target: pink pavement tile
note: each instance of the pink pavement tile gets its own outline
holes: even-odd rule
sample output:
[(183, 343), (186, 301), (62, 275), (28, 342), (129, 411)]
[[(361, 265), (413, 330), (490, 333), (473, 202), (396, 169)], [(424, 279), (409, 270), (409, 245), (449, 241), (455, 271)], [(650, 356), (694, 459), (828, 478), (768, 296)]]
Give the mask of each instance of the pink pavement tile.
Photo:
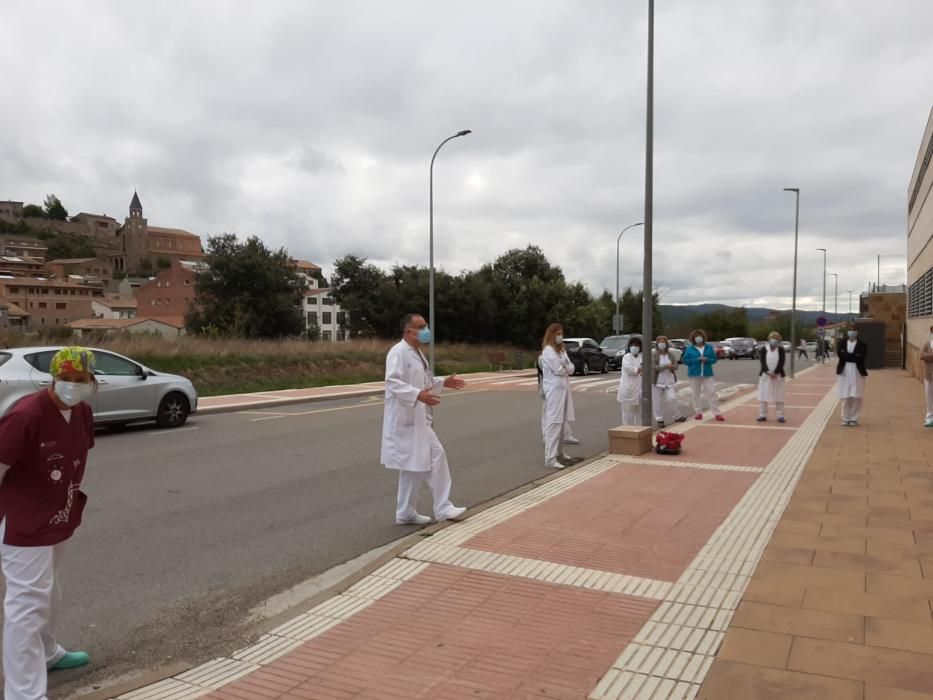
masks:
[(757, 473), (746, 473), (641, 465), (621, 464), (543, 503), (477, 535), (465, 543), (465, 547), (580, 567), (669, 581), (677, 579), (757, 477)]
[(758, 431), (729, 426), (728, 417), (727, 422), (713, 426), (701, 425), (686, 432), (682, 450), (679, 455), (658, 455), (654, 452), (645, 454), (643, 458), (650, 460), (664, 460), (738, 466), (766, 467), (794, 433), (790, 431)]
[(432, 564), (422, 572), (364, 610), (257, 672), (219, 689), (207, 698), (344, 698), (392, 700), (436, 700), (440, 698), (479, 698), (500, 699), (518, 697), (585, 698), (657, 607), (659, 602)]
[(786, 423), (782, 424), (777, 422), (777, 415), (773, 404), (768, 407), (768, 421), (762, 424), (755, 422), (760, 413), (757, 402), (738, 406), (723, 413), (726, 419), (725, 426), (736, 424), (762, 425), (772, 427), (790, 427), (795, 428), (800, 427), (813, 411), (813, 407), (802, 408), (794, 406), (785, 408)]

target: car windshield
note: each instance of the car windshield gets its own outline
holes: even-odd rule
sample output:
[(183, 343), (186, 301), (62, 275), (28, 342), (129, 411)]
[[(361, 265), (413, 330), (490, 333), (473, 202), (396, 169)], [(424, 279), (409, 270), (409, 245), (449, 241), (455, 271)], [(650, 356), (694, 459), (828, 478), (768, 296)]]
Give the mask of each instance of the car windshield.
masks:
[(603, 339), (600, 346), (611, 349), (623, 349), (627, 344), (627, 337), (623, 336), (611, 336)]
[(576, 349), (579, 347), (579, 343), (577, 341), (567, 340), (568, 341), (564, 341), (565, 350), (566, 349)]

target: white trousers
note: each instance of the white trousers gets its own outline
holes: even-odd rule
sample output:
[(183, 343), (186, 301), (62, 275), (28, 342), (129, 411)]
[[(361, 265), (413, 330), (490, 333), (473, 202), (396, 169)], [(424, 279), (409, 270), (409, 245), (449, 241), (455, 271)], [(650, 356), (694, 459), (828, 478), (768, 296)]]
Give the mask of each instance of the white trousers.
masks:
[(926, 380), (924, 381), (926, 402), (926, 414), (925, 421), (929, 422), (929, 421), (933, 420), (933, 382)]
[(547, 420), (547, 415), (546, 408), (542, 407), (542, 436), (544, 444), (545, 454), (545, 461), (555, 460), (561, 452), (561, 443), (572, 436), (572, 430), (571, 423), (567, 421), (550, 423)]
[[(780, 417), (784, 417), (785, 414), (784, 411), (785, 402), (774, 402), (776, 408), (777, 416)], [(761, 401), (759, 404), (760, 411), (759, 414), (762, 417), (767, 417), (768, 413), (768, 402)]]
[(417, 513), (417, 503), (421, 485), (426, 481), (432, 495), (435, 519), (443, 517), (453, 506), (450, 500), (452, 482), (445, 451), (433, 429), (429, 429), (431, 444), (431, 471), (399, 471), (399, 480), (396, 519), (401, 520), (411, 520)]
[(622, 402), (621, 405), (622, 421), (623, 425), (640, 425), (640, 402), (636, 401), (629, 402)]
[(714, 377), (689, 377), (690, 384), (692, 388), (694, 412), (698, 414), (702, 413), (702, 399), (705, 394), (711, 411), (714, 415), (721, 415), (716, 392)]
[[(61, 606), (61, 595), (57, 573), (61, 560), (64, 543), (52, 546), (22, 547), (0, 544), (0, 555), (6, 588), (4, 607), (3, 651), (4, 700), (47, 700), (47, 669), (59, 661), (66, 653), (55, 638)], [(4, 536), (4, 523), (0, 521), (0, 543)]]
[(653, 407), (656, 421), (664, 421), (665, 410), (667, 406), (673, 406), (674, 419), (682, 417), (674, 387), (662, 387), (656, 385), (652, 387)]
[(863, 398), (850, 397), (842, 400), (842, 411), (841, 413), (843, 421), (859, 421), (863, 403)]

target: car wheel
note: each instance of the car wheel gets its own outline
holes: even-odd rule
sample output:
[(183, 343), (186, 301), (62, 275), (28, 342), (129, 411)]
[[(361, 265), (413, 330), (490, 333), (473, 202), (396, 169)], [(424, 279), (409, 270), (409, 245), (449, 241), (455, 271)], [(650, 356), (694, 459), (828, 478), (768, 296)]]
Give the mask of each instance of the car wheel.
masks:
[(190, 412), (190, 405), (188, 399), (182, 393), (174, 392), (165, 396), (162, 400), (159, 405), (156, 421), (157, 425), (161, 428), (176, 428), (184, 425)]
[(601, 373), (604, 374), (608, 373), (609, 369), (609, 363), (608, 359), (604, 359), (602, 364)]
[(588, 361), (584, 361), (582, 365), (582, 369), (581, 373), (585, 376), (588, 376), (590, 372), (590, 369)]

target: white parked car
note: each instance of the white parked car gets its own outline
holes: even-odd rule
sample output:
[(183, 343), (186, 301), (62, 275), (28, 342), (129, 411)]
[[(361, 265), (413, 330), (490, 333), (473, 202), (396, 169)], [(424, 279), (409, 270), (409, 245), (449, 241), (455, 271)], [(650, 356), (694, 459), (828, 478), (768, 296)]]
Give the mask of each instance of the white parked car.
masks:
[[(197, 408), (197, 393), (192, 383), (184, 377), (154, 371), (128, 358), (109, 351), (91, 348), (96, 360), (95, 373), (99, 388), (90, 402), (96, 425), (122, 425), (139, 422), (154, 421), (162, 428), (180, 427)], [(0, 350), (0, 415), (4, 414), (18, 399), (53, 384), (49, 369), (52, 357), (61, 347), (31, 347)]]

